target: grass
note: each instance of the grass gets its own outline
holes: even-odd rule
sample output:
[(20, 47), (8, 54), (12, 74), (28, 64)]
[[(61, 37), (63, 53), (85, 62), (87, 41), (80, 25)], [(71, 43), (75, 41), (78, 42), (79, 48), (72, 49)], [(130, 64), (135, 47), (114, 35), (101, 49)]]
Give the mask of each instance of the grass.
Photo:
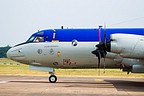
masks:
[[(39, 71), (35, 70), (29, 70), (29, 66), (27, 65), (22, 64), (11, 60), (5, 58), (1, 58), (0, 61), (0, 75), (10, 75), (25, 76), (47, 76), (49, 75), (48, 72)], [(56, 69), (55, 71), (57, 76), (99, 76), (98, 74), (98, 70), (96, 69)], [(132, 78), (130, 77), (139, 78), (144, 78), (144, 74), (141, 74), (131, 73), (127, 75), (127, 73), (125, 72), (123, 72), (119, 69), (106, 69), (106, 73), (104, 74), (103, 72), (105, 71), (102, 69), (101, 68), (100, 73), (101, 71), (100, 76), (104, 76), (108, 77), (106, 76), (115, 77), (128, 77)]]

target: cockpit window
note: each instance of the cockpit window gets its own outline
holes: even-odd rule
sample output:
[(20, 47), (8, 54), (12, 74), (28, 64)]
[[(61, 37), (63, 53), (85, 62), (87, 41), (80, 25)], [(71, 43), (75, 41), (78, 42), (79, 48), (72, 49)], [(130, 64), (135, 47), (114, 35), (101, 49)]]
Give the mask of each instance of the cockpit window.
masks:
[[(26, 42), (15, 45), (14, 47), (25, 44), (29, 43), (33, 43), (34, 42), (35, 43), (40, 42), (44, 42), (45, 41), (44, 36), (44, 32), (40, 32), (36, 34), (33, 34)], [(47, 42), (49, 39), (47, 36), (46, 38)]]
[(27, 41), (28, 42), (33, 42), (33, 41), (35, 38), (35, 36), (31, 36)]
[(37, 36), (34, 40), (34, 42), (44, 42), (44, 37), (42, 36)]
[(42, 36), (31, 36), (27, 41), (27, 43), (34, 42), (44, 42), (44, 37)]

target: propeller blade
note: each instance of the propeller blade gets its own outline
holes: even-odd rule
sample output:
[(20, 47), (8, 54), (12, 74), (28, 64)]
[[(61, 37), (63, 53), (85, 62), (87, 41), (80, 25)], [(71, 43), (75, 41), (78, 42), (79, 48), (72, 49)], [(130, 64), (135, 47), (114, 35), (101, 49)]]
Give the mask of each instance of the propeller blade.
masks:
[(104, 43), (106, 48), (107, 48), (107, 44), (106, 31), (106, 25), (104, 25)]
[(100, 50), (97, 50), (98, 54), (98, 74), (100, 77), (100, 71), (101, 59), (101, 54)]
[(105, 57), (104, 59), (104, 72), (102, 73), (105, 73), (105, 67), (106, 63), (105, 62)]
[(100, 68), (100, 65), (101, 61), (100, 63), (101, 59), (101, 54), (99, 49), (98, 52), (98, 68)]
[(104, 72), (102, 73), (105, 73), (105, 65), (106, 63), (105, 62), (106, 54), (103, 50), (102, 52), (104, 60)]
[(99, 26), (98, 33), (98, 38), (100, 44), (101, 41), (101, 30), (102, 26)]

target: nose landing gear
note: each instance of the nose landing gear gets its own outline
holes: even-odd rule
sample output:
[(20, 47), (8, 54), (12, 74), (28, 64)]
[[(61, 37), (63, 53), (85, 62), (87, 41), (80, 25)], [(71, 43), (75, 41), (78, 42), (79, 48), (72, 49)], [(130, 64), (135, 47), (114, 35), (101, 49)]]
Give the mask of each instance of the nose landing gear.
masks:
[(54, 75), (55, 71), (54, 68), (49, 68), (50, 70), (49, 69), (49, 74), (51, 74), (49, 78), (49, 82), (52, 83), (56, 83), (57, 79), (58, 78)]
[(49, 78), (49, 82), (51, 83), (55, 83), (57, 81), (57, 77), (55, 75), (51, 75)]

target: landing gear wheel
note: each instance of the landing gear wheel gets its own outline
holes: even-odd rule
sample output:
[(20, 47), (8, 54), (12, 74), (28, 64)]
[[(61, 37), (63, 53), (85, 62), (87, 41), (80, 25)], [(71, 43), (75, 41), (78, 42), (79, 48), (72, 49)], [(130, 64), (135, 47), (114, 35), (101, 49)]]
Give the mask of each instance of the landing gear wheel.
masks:
[(51, 83), (55, 83), (57, 81), (57, 77), (55, 75), (51, 75), (49, 78), (49, 82)]

